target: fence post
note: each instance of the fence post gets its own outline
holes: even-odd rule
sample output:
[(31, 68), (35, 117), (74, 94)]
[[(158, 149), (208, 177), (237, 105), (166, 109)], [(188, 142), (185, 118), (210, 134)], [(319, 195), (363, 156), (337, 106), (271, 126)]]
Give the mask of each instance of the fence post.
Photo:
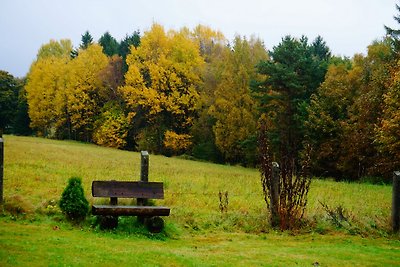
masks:
[(271, 227), (275, 227), (279, 226), (279, 220), (280, 222), (279, 215), (279, 209), (280, 181), (280, 172), (279, 165), (277, 162), (273, 162), (272, 165), (272, 169), (271, 190), (271, 197), (270, 201), (271, 217)]
[(3, 203), (4, 199), (3, 198), (3, 187), (4, 169), (4, 142), (1, 134), (0, 136), (0, 203)]
[(398, 231), (399, 233), (400, 225), (400, 171), (394, 171), (393, 174), (393, 182), (392, 203), (392, 222), (393, 232), (397, 233)]

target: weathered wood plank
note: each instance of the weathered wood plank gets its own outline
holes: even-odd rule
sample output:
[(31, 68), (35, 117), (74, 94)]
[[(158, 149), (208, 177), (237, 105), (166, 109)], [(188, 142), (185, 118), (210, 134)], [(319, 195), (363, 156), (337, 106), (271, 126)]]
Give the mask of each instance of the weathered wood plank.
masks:
[(138, 198), (159, 199), (163, 199), (164, 195), (163, 182), (144, 182), (122, 181), (92, 181), (92, 193), (93, 197), (108, 197), (131, 198)]
[(116, 205), (118, 206), (106, 205), (92, 205), (92, 215), (101, 215), (124, 216), (169, 216), (170, 212), (170, 208), (166, 207), (154, 206), (122, 206)]

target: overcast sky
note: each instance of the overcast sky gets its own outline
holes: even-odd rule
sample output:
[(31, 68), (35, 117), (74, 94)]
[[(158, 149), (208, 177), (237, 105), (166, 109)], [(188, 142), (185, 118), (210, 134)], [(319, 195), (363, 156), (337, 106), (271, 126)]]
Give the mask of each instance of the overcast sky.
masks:
[(376, 39), (380, 39), (385, 35), (384, 24), (399, 29), (392, 17), (398, 13), (394, 6), (399, 1), (391, 0), (245, 0), (240, 1), (234, 0), (80, 0), (0, 0), (0, 70), (5, 70), (17, 77), (25, 76), (40, 47), (51, 39), (71, 39), (75, 47), (79, 45), (83, 33), (88, 30), (96, 41), (107, 30), (118, 40), (136, 30), (143, 32), (149, 29), (153, 22), (161, 23), (166, 29), (179, 29), (184, 26), (192, 28), (199, 24), (203, 24), (220, 31), (231, 41), (235, 34), (249, 36), (253, 34), (263, 40), (267, 50), (280, 43), (282, 37), (289, 34), (296, 37), (306, 35), (311, 41), (318, 35), (322, 36), (334, 54), (352, 57), (356, 53), (366, 53), (367, 46)]

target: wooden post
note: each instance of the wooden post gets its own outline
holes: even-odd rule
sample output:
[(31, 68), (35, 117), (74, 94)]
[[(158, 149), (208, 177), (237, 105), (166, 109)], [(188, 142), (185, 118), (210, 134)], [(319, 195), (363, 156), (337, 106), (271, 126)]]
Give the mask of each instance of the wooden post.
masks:
[(4, 169), (3, 171), (4, 165), (4, 144), (1, 134), (0, 137), (0, 203), (3, 203), (4, 199), (3, 198), (3, 187)]
[(398, 231), (399, 233), (400, 225), (400, 171), (395, 171), (393, 174), (393, 182), (392, 203), (392, 222), (393, 232), (397, 233)]
[(141, 151), (141, 173), (140, 180), (143, 182), (148, 182), (148, 178), (149, 160), (149, 155), (147, 151)]
[(279, 165), (277, 162), (273, 162), (272, 165), (272, 169), (271, 190), (270, 206), (271, 212), (271, 227), (275, 227), (279, 226), (279, 209), (280, 181), (280, 172)]
[[(143, 182), (148, 182), (148, 177), (149, 159), (149, 155), (147, 151), (141, 151), (141, 168), (140, 181)], [(147, 199), (145, 198), (138, 198), (137, 201), (137, 205), (139, 206), (143, 206), (147, 205)], [(139, 220), (144, 220), (140, 218), (139, 216)]]

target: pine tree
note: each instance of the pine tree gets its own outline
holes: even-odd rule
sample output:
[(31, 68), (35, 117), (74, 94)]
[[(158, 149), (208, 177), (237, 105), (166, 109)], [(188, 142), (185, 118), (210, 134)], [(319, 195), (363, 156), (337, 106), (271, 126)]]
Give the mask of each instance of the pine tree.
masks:
[(108, 32), (105, 32), (100, 38), (98, 43), (103, 47), (103, 53), (110, 57), (114, 55), (118, 54), (119, 49), (119, 45), (115, 38), (111, 36), (112, 35)]
[(128, 66), (126, 62), (127, 55), (130, 53), (131, 47), (132, 46), (136, 48), (138, 48), (141, 42), (141, 39), (139, 30), (137, 30), (131, 35), (126, 35), (124, 39), (120, 41), (118, 53), (122, 58), (124, 63), (123, 66), (123, 70), (124, 74), (128, 69)]
[(80, 48), (72, 49), (70, 53), (70, 58), (72, 59), (76, 58), (79, 54), (79, 50), (84, 50), (88, 48), (92, 43), (93, 45), (93, 39), (89, 31), (87, 31), (82, 35), (81, 36), (81, 43), (79, 47)]
[[(388, 36), (391, 38), (392, 42), (393, 49), (396, 54), (399, 54), (400, 52), (400, 29), (394, 29), (385, 25), (384, 26), (384, 27)], [(396, 15), (398, 16), (393, 16), (394, 20), (398, 23), (400, 23), (400, 15)], [(396, 4), (396, 8), (400, 13), (400, 6)]]
[(93, 44), (93, 39), (90, 33), (88, 32), (90, 31), (86, 31), (81, 37), (81, 40), (80, 49), (84, 49), (83, 50), (88, 48), (89, 46), (89, 45)]
[(304, 124), (306, 120), (306, 108), (309, 104), (311, 95), (313, 94), (324, 79), (327, 66), (324, 62), (329, 58), (329, 52), (321, 38), (317, 38), (313, 45), (308, 44), (308, 39), (304, 36), (300, 39), (296, 39), (290, 36), (286, 36), (278, 46), (274, 47), (270, 54), (271, 60), (262, 62), (258, 66), (259, 73), (267, 76), (263, 82), (254, 84), (254, 90), (259, 100), (264, 113), (265, 113), (270, 125), (269, 130), (271, 141), (272, 151), (279, 157), (286, 156), (292, 159), (298, 159), (299, 153), (302, 149), (304, 138)]

